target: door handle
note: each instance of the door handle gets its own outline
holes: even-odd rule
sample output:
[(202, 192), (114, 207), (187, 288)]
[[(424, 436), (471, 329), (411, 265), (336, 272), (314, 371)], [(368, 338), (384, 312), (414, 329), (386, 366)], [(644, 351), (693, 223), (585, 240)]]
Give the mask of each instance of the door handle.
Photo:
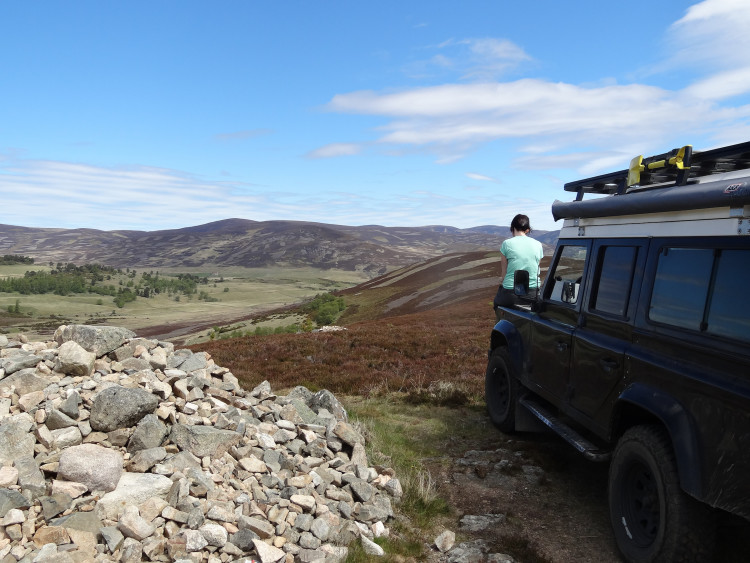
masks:
[(555, 347), (558, 352), (563, 352), (567, 351), (569, 347), (567, 342), (559, 341), (555, 343)]
[(599, 364), (606, 373), (611, 373), (617, 370), (619, 366), (618, 362), (615, 360), (607, 358), (599, 359)]

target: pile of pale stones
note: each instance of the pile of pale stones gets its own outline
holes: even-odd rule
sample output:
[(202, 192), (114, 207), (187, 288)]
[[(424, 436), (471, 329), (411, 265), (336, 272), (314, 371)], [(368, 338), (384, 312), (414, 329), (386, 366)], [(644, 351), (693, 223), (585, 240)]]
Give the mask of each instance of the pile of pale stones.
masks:
[(344, 561), (352, 541), (361, 542), (367, 553), (384, 554), (373, 538), (388, 534), (387, 522), (393, 515), (392, 505), (403, 493), (392, 469), (369, 466), (362, 437), (335, 396), (326, 390), (314, 394), (300, 386), (285, 396), (276, 396), (267, 381), (246, 392), (228, 369), (216, 365), (207, 353), (178, 349), (168, 342), (139, 338), (126, 328), (69, 324), (58, 329), (50, 342), (29, 342), (0, 335), (0, 563), (105, 561), (312, 562)]

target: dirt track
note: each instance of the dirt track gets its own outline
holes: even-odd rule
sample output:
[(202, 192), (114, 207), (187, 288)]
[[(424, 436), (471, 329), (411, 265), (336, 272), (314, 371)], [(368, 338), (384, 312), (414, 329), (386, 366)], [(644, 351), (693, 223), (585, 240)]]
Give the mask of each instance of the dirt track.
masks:
[[(450, 462), (446, 458), (431, 460), (426, 464), (442, 495), (448, 498), (455, 511), (454, 529), (458, 537), (457, 542), (483, 539), (493, 547), (490, 552), (511, 554), (517, 562), (576, 563), (604, 563), (621, 561), (610, 525), (607, 504), (608, 464), (589, 462), (551, 433), (506, 435), (496, 430), (485, 420), (488, 429), (485, 440), (474, 443), (452, 444)], [(719, 550), (714, 560), (718, 562), (745, 562), (750, 552), (750, 523), (725, 516), (719, 518)], [(466, 515), (481, 515), (500, 514), (506, 516), (500, 524), (478, 532), (461, 531), (461, 518)]]

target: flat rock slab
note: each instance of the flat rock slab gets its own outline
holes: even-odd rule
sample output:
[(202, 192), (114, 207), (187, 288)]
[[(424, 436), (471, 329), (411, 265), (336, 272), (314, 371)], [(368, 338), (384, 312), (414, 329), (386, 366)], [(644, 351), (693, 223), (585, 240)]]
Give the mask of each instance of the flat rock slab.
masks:
[[(0, 381), (0, 390), (5, 390), (14, 387), (17, 395), (22, 396), (29, 393), (42, 390), (49, 385), (49, 381), (42, 377), (36, 376), (36, 368), (25, 368), (7, 376)], [(9, 373), (6, 367), (6, 374)], [(38, 360), (42, 359), (34, 356)]]
[(141, 388), (128, 388), (116, 385), (103, 390), (96, 395), (91, 410), (90, 422), (92, 430), (107, 432), (135, 425), (145, 416), (154, 412), (158, 406), (159, 401), (157, 396)]
[(138, 505), (153, 497), (165, 497), (172, 486), (172, 481), (167, 477), (161, 475), (149, 473), (133, 473), (127, 472), (122, 475), (116, 488), (102, 497), (96, 505), (96, 510), (101, 519), (117, 520), (127, 505)]
[(93, 444), (84, 444), (68, 448), (61, 453), (58, 469), (58, 476), (66, 480), (84, 484), (92, 491), (102, 491), (109, 492), (116, 488), (123, 471), (123, 457), (118, 451)]

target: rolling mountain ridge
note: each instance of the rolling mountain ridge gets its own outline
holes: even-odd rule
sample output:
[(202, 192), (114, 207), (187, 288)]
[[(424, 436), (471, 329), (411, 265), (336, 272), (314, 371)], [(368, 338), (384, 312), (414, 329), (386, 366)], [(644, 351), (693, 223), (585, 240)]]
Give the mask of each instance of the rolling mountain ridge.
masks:
[[(296, 221), (255, 221), (235, 218), (179, 229), (151, 231), (35, 228), (0, 224), (0, 255), (11, 254), (30, 256), (38, 263), (54, 262), (95, 263), (122, 268), (228, 267), (233, 266), (249, 267), (282, 266), (360, 271), (372, 278), (397, 268), (446, 254), (498, 249), (509, 232), (507, 227), (488, 226), (465, 229), (443, 226), (410, 227), (348, 226)], [(536, 231), (532, 234), (550, 250), (557, 237), (557, 231)]]

